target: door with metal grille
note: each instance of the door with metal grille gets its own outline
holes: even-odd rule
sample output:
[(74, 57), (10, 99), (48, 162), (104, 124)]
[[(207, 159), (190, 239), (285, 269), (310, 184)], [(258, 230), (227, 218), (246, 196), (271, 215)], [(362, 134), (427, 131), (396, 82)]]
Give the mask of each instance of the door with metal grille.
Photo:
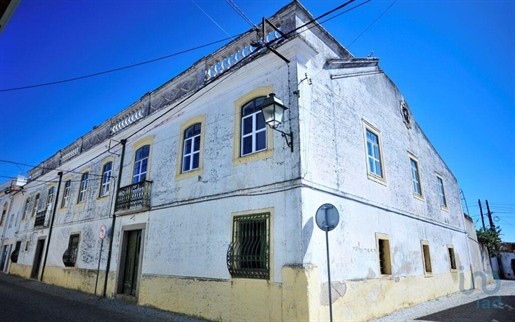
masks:
[(140, 255), (142, 230), (134, 230), (130, 231), (126, 231), (124, 236), (126, 240), (124, 254), (125, 261), (123, 267), (123, 280), (121, 293), (127, 295), (136, 296), (138, 281)]

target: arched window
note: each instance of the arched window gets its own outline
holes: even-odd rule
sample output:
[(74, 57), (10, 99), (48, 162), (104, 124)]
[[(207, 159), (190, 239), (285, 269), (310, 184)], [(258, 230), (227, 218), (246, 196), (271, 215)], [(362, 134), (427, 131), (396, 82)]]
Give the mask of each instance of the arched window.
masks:
[(51, 209), (54, 198), (55, 187), (51, 187), (50, 189), (49, 187), (47, 198), (47, 205), (46, 210), (50, 210)]
[(67, 180), (65, 183), (62, 200), (61, 204), (61, 208), (64, 208), (68, 206), (69, 202), (70, 192), (71, 184), (71, 180)]
[(23, 220), (27, 219), (29, 215), (30, 211), (29, 206), (30, 202), (30, 198), (31, 197), (27, 198), (25, 203), (22, 219)]
[(41, 194), (37, 193), (35, 199), (32, 213), (32, 217), (34, 217), (38, 211), (40, 195)]
[(201, 123), (197, 123), (185, 129), (184, 136), (183, 151), (182, 172), (187, 172), (199, 168), (200, 152), (201, 128)]
[(102, 173), (101, 184), (99, 196), (102, 197), (107, 196), (109, 193), (112, 169), (112, 162), (109, 162), (104, 165)]
[(241, 156), (250, 154), (265, 150), (267, 149), (267, 142), (266, 125), (260, 108), (262, 103), (266, 97), (262, 96), (254, 99), (248, 102), (242, 107), (241, 132)]
[(150, 145), (145, 145), (138, 149), (135, 154), (135, 158), (133, 172), (133, 178), (132, 183), (137, 183), (145, 180), (147, 172), (148, 166), (148, 162), (150, 147)]
[(86, 194), (88, 185), (88, 182), (89, 172), (84, 172), (86, 173), (83, 173), (81, 178), (77, 203), (85, 202), (86, 198)]

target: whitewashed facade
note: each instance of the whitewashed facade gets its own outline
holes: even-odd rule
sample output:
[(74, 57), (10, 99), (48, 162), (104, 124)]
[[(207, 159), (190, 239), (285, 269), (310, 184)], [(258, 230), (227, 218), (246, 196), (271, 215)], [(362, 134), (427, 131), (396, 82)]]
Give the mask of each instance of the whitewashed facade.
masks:
[[(10, 273), (96, 294), (123, 298), (137, 303), (214, 320), (236, 321), (329, 320), (325, 233), (316, 226), (314, 216), (321, 204), (332, 203), (340, 213), (340, 224), (328, 234), (331, 250), (332, 304), (335, 319), (368, 320), (401, 308), (471, 287), (472, 244), (469, 245), (457, 181), (416, 122), (399, 90), (378, 66), (378, 58), (355, 58), (320, 26), (301, 27), (313, 18), (298, 2), (293, 2), (268, 20), (281, 29), (278, 33), (266, 22), (265, 41), (278, 55), (265, 46), (256, 47), (256, 31), (249, 31), (141, 99), (33, 169), (18, 206), (22, 208), (27, 199), (34, 215), (21, 220), (16, 240), (31, 240), (27, 248), (11, 267)], [(272, 92), (288, 106), (283, 123), (277, 129), (292, 135), (293, 152), (279, 132), (264, 126), (259, 110), (261, 100)], [(105, 226), (106, 238), (101, 240), (101, 226)]]

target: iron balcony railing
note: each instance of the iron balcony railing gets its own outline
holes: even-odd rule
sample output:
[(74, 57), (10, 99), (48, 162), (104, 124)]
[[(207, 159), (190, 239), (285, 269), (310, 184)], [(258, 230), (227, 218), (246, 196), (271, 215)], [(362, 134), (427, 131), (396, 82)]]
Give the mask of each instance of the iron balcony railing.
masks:
[(142, 181), (137, 183), (136, 183), (120, 188), (117, 194), (115, 212), (133, 212), (149, 210), (150, 208), (150, 203), (151, 189), (152, 181)]
[(47, 211), (46, 209), (37, 212), (36, 215), (34, 226), (35, 227), (46, 227), (48, 226), (48, 222), (46, 222), (46, 215)]

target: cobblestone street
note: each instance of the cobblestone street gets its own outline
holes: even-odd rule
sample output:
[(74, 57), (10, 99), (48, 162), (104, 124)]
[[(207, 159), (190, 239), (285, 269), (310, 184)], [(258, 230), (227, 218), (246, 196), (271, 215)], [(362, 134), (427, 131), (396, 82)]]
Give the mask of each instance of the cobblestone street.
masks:
[(403, 309), (394, 313), (379, 319), (374, 320), (374, 322), (426, 321), (458, 322), (465, 321), (469, 322), (482, 321), (512, 322), (515, 321), (515, 281), (499, 280), (496, 283), (488, 285), (486, 289), (482, 289), (453, 294), (420, 304), (410, 308)]

